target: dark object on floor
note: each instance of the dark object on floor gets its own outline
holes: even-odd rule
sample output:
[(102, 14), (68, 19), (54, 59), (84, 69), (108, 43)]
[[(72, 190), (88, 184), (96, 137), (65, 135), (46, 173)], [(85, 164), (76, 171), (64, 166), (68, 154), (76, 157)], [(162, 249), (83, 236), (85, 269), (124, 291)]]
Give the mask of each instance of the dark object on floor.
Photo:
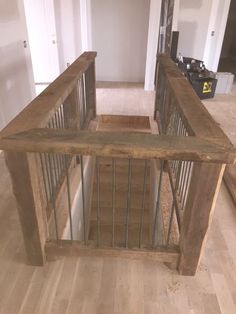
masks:
[(207, 70), (205, 66), (203, 61), (185, 57), (179, 56), (178, 66), (187, 78), (191, 84), (196, 93), (202, 101), (202, 99), (207, 99), (212, 98), (214, 97), (217, 83), (217, 79), (215, 77), (215, 73)]

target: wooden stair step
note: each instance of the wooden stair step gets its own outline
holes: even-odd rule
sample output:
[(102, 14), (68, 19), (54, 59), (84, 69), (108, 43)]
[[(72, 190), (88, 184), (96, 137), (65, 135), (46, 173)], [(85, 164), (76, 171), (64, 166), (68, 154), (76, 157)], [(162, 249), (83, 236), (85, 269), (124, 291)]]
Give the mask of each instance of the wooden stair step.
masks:
[[(100, 190), (100, 207), (105, 208), (107, 207), (110, 208), (113, 206), (112, 201), (112, 193), (105, 191), (102, 194)], [(142, 206), (142, 194), (140, 193), (131, 193), (130, 202), (130, 208), (140, 209)], [(116, 192), (115, 206), (118, 208), (125, 208), (127, 205), (127, 193), (121, 192)], [(97, 191), (94, 191), (93, 195), (92, 206), (92, 207), (96, 207), (97, 205)], [(149, 206), (149, 197), (148, 195), (145, 199), (145, 207), (148, 208)]]
[[(112, 208), (100, 208), (100, 215), (101, 223), (107, 225), (112, 224), (112, 220), (113, 214)], [(115, 224), (122, 224), (125, 222), (126, 218), (127, 209), (125, 208), (115, 208)], [(129, 212), (129, 221), (133, 224), (140, 224), (141, 214), (141, 209), (137, 209), (131, 208)], [(97, 223), (97, 208), (92, 208), (91, 213), (91, 219), (90, 221), (91, 225)], [(143, 222), (144, 224), (149, 223), (150, 218), (149, 215), (149, 210), (145, 208), (143, 215)]]
[[(101, 224), (100, 233), (100, 245), (103, 246), (111, 246), (112, 242), (112, 226), (102, 225)], [(128, 239), (129, 247), (137, 247), (139, 244), (139, 235), (140, 229), (135, 225), (129, 225), (129, 234)], [(115, 228), (115, 245), (123, 247), (125, 247), (125, 243), (126, 229), (125, 225), (121, 226), (122, 225), (116, 225)], [(150, 245), (150, 232), (149, 227), (145, 226), (143, 228), (142, 244), (146, 246)], [(96, 241), (97, 239), (97, 226), (90, 226), (89, 240), (93, 240)]]

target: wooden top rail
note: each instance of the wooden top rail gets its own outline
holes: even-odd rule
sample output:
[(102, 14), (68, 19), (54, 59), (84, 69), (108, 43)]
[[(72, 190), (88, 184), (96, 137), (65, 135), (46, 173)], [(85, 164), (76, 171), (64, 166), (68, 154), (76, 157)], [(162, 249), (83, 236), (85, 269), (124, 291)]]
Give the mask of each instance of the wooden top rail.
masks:
[(89, 67), (94, 61), (97, 54), (96, 52), (85, 52), (67, 69), (52, 83), (37, 97), (15, 118), (0, 132), (1, 137), (27, 130), (35, 128), (40, 128), (45, 127), (48, 121), (53, 114), (59, 106), (63, 103), (74, 88), (82, 75)]
[(149, 159), (156, 158), (172, 160), (189, 160), (206, 162), (225, 163), (233, 163), (236, 157), (236, 153), (234, 148), (227, 148), (198, 137), (166, 136), (160, 136), (148, 134), (129, 133), (119, 132), (100, 132), (78, 131), (58, 129), (35, 129), (9, 136), (0, 140), (0, 148), (7, 151), (22, 152), (60, 153), (65, 154), (78, 154), (99, 156), (103, 157), (132, 158)]
[(232, 145), (230, 141), (212, 117), (204, 106), (187, 80), (183, 75), (180, 70), (172, 60), (168, 56), (164, 55), (160, 55), (159, 64), (159, 68), (166, 79), (169, 88), (175, 104), (189, 134), (208, 139), (222, 145), (232, 147)]

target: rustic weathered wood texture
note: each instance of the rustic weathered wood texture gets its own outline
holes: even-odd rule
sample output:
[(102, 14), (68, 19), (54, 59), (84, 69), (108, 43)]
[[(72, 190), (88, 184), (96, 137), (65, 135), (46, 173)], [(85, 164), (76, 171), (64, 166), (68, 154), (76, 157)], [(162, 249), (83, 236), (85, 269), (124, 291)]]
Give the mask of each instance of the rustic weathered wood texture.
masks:
[(91, 110), (92, 114), (92, 118), (95, 118), (96, 116), (96, 78), (95, 67), (95, 63), (94, 60), (88, 69), (85, 73), (85, 83), (87, 88), (86, 89), (86, 96), (87, 102), (86, 100), (86, 105), (88, 108), (88, 110)]
[(44, 248), (47, 237), (47, 223), (44, 198), (42, 194), (43, 192), (41, 177), (38, 171), (38, 162), (36, 154), (24, 153), (16, 153), (12, 152), (10, 153), (6, 152), (5, 155), (6, 163), (10, 172), (14, 194), (17, 202), (18, 211), (23, 233), (26, 252), (29, 264), (39, 266), (45, 264), (46, 258)]
[(181, 230), (180, 248), (181, 254), (180, 252), (179, 270), (181, 274), (188, 275), (195, 275), (207, 237), (207, 233), (209, 229), (211, 222), (214, 210), (216, 200), (219, 190), (225, 166), (221, 165), (199, 163), (195, 163), (193, 173), (192, 180), (190, 184), (190, 192), (189, 192)]
[[(12, 175), (14, 190), (18, 203), (27, 250), (29, 255), (34, 242), (36, 250), (30, 258), (35, 263), (44, 263), (44, 246), (47, 235), (47, 227), (42, 221), (44, 200), (37, 193), (41, 180), (36, 163), (29, 158), (32, 152), (75, 154), (111, 157), (191, 161), (195, 162), (182, 221), (180, 250), (181, 255), (179, 269), (182, 274), (193, 275), (196, 271), (210, 224), (213, 210), (225, 164), (235, 163), (236, 155), (236, 150), (228, 139), (204, 107), (191, 87), (174, 63), (166, 56), (160, 54), (158, 68), (157, 94), (155, 106), (155, 117), (159, 116), (161, 120), (160, 131), (161, 136), (150, 134), (139, 134), (120, 132), (95, 132), (81, 131), (81, 127), (78, 123), (80, 111), (78, 102), (77, 85), (80, 78), (85, 76), (86, 115), (83, 119), (83, 128), (89, 125), (90, 119), (96, 116), (95, 82), (95, 66), (94, 61), (96, 53), (90, 52), (84, 54), (77, 60), (0, 133), (0, 148), (7, 151), (7, 156), (9, 168)], [(69, 130), (47, 129), (46, 127), (49, 120), (62, 103), (66, 107), (64, 112), (68, 125)], [(177, 113), (189, 136), (171, 135), (166, 135), (174, 109)], [(25, 187), (17, 177), (15, 173), (22, 174), (18, 167), (21, 160), (26, 171)], [(28, 232), (35, 235), (30, 242)], [(26, 189), (30, 193), (27, 197)], [(127, 251), (121, 253), (129, 255)]]
[[(33, 265), (43, 265), (46, 259), (44, 250), (45, 242), (48, 237), (48, 231), (50, 216), (47, 222), (46, 208), (48, 204), (45, 199), (41, 165), (38, 155), (29, 153), (29, 151), (21, 152), (14, 150), (6, 150), (6, 160), (12, 180), (13, 190), (18, 206), (18, 210), (24, 237), (26, 251), (29, 263)], [(93, 75), (95, 66), (94, 61), (96, 54), (95, 52), (87, 52), (80, 57), (41, 94), (32, 101), (14, 120), (10, 122), (6, 128), (1, 131), (0, 137), (6, 136), (15, 132), (29, 130), (36, 127), (40, 127), (45, 128), (52, 117), (63, 103), (63, 112), (65, 124), (65, 128), (76, 130), (80, 130), (80, 109), (78, 85), (78, 81), (87, 70), (89, 73), (86, 80), (89, 88), (93, 88), (93, 93), (88, 93), (88, 101), (91, 108), (95, 106), (95, 81), (90, 81), (95, 79)], [(92, 116), (88, 115), (86, 122), (86, 127), (89, 123), (88, 119), (91, 120)]]
[(91, 243), (86, 246), (75, 241), (71, 245), (71, 241), (61, 240), (58, 245), (56, 242), (51, 241), (46, 243), (46, 254), (53, 257), (58, 256), (69, 256), (67, 255), (76, 256), (88, 256), (97, 257), (101, 256), (106, 257), (120, 258), (141, 259), (163, 262), (172, 263), (178, 261), (179, 255), (178, 248), (173, 248), (168, 250), (164, 250), (160, 248), (155, 251), (146, 250), (142, 249), (132, 249), (127, 250), (118, 248), (113, 248), (107, 247), (101, 248), (97, 248), (95, 244)]
[[(230, 150), (235, 151), (235, 149), (224, 133), (205, 108), (189, 83), (172, 60), (164, 55), (160, 55), (158, 66), (158, 78), (156, 86), (156, 93), (154, 117), (158, 122), (160, 134), (164, 136), (167, 132), (171, 117), (176, 111), (186, 131), (186, 136), (190, 139), (203, 141), (198, 148), (200, 152), (204, 145), (203, 142), (206, 141), (229, 152)], [(207, 232), (211, 223), (211, 218), (225, 166), (227, 162), (224, 158), (218, 164), (215, 160), (211, 163), (196, 162), (198, 160), (191, 159), (195, 161), (188, 193), (181, 225), (180, 249), (181, 255), (180, 254), (179, 270), (182, 275), (194, 275), (197, 269), (201, 255), (207, 236)], [(232, 156), (231, 164), (235, 162), (235, 157)], [(184, 148), (183, 153), (188, 152)]]
[(107, 157), (118, 157), (125, 158), (129, 157), (146, 159), (157, 158), (162, 159), (187, 160), (222, 163), (231, 163), (235, 160), (236, 154), (234, 147), (226, 149), (224, 147), (201, 138), (179, 136), (175, 137), (162, 135), (158, 136), (151, 134), (142, 134), (119, 132), (93, 132), (85, 131), (75, 132), (70, 130), (40, 129), (35, 129), (6, 137), (0, 140), (0, 148), (7, 151), (32, 152), (41, 152), (71, 154), (83, 154)]

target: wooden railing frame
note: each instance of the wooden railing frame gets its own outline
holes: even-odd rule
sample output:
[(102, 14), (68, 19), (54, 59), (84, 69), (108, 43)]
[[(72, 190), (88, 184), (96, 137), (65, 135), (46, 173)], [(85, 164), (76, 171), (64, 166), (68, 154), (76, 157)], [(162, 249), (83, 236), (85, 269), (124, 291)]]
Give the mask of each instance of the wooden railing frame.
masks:
[[(5, 150), (8, 167), (12, 177), (14, 194), (17, 200), (28, 257), (32, 264), (41, 265), (45, 262), (45, 247), (47, 236), (47, 223), (44, 218), (44, 199), (39, 195), (41, 180), (33, 152), (89, 155), (107, 157), (173, 160), (185, 160), (194, 162), (193, 174), (191, 179), (186, 208), (184, 212), (180, 237), (180, 251), (179, 270), (182, 275), (194, 275), (197, 269), (206, 239), (225, 164), (233, 163), (236, 158), (236, 153), (235, 149), (223, 132), (209, 114), (200, 101), (189, 84), (172, 61), (168, 57), (161, 55), (159, 61), (157, 93), (155, 108), (155, 117), (158, 118), (160, 101), (165, 105), (165, 117), (163, 123), (164, 128), (160, 136), (147, 134), (108, 133), (81, 131), (77, 112), (73, 111), (73, 105), (69, 111), (71, 118), (70, 130), (46, 129), (45, 127), (49, 119), (60, 105), (67, 99), (72, 105), (78, 99), (76, 87), (79, 78), (85, 73), (85, 81), (89, 88), (86, 93), (89, 112), (86, 123), (87, 126), (90, 120), (96, 116), (95, 67), (94, 59), (97, 53), (92, 52), (84, 54), (39, 96), (17, 117), (0, 133), (0, 149)], [(173, 106), (175, 106), (189, 133), (188, 137), (165, 135), (165, 129)], [(28, 191), (29, 203), (24, 199)], [(25, 165), (24, 170), (20, 169), (20, 163)], [(31, 222), (33, 228), (30, 228), (27, 219)], [(22, 181), (17, 178), (23, 177)]]
[[(85, 82), (88, 86), (89, 90), (87, 97), (88, 109), (88, 116), (84, 128), (88, 125), (89, 121), (96, 116), (95, 79), (95, 62), (96, 52), (87, 52), (83, 54), (42, 93), (37, 97), (14, 119), (2, 130), (0, 136), (2, 138), (19, 131), (26, 131), (36, 127), (45, 128), (52, 117), (62, 103), (66, 103), (66, 109), (64, 113), (67, 117), (68, 123), (68, 128), (75, 131), (81, 129), (80, 122), (80, 114), (78, 110), (79, 106), (78, 83), (84, 72), (85, 76)], [(13, 190), (17, 203), (18, 211), (21, 223), (28, 262), (32, 265), (40, 266), (45, 264), (46, 260), (45, 249), (45, 245), (48, 238), (48, 220), (46, 216), (46, 205), (41, 169), (38, 154), (33, 154), (26, 150), (19, 152), (9, 150), (5, 150), (5, 157), (8, 168), (11, 175)]]
[[(171, 107), (175, 107), (182, 120), (187, 131), (190, 139), (208, 141), (215, 145), (217, 145), (227, 152), (236, 150), (224, 133), (203, 105), (189, 83), (171, 59), (164, 55), (160, 55), (159, 57), (154, 116), (161, 125), (159, 129), (163, 136), (166, 132), (171, 112)], [(210, 227), (216, 201), (227, 160), (223, 158), (219, 164), (216, 160), (208, 163), (203, 160), (200, 162), (195, 159), (191, 178), (190, 185), (181, 226), (180, 239), (180, 256), (178, 268), (181, 275), (193, 275), (196, 273), (207, 238), (208, 231)], [(235, 156), (233, 152), (232, 159), (230, 163), (235, 163)], [(160, 107), (163, 111), (163, 106), (165, 109), (160, 118)]]

